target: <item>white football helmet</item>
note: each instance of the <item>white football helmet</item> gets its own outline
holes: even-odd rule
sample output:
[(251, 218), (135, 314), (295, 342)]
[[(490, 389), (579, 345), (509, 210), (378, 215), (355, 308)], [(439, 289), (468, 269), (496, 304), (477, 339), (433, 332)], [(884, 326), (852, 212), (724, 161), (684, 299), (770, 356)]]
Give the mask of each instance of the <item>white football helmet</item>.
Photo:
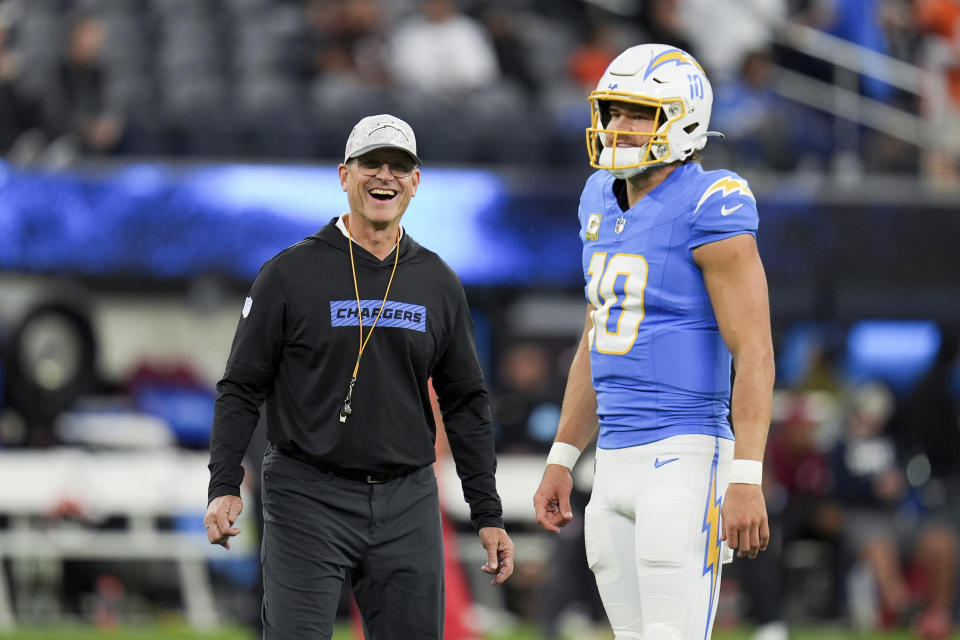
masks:
[[(631, 177), (651, 167), (685, 159), (705, 146), (708, 135), (722, 135), (708, 130), (713, 97), (711, 85), (701, 66), (691, 55), (676, 47), (660, 44), (646, 44), (630, 47), (612, 61), (589, 97), (591, 109), (591, 125), (586, 131), (586, 141), (591, 166), (608, 171), (618, 178)], [(624, 102), (656, 109), (654, 131), (646, 132), (606, 129), (610, 120), (609, 103), (615, 101)], [(617, 147), (620, 136), (633, 136), (650, 134), (650, 141), (639, 147)]]

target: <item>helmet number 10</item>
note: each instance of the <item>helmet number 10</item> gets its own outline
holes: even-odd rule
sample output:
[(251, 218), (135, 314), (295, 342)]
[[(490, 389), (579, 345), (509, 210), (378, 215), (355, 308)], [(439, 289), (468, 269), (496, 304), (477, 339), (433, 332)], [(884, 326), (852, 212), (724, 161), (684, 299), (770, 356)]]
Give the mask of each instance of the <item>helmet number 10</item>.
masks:
[[(607, 260), (607, 252), (597, 252), (592, 256), (588, 270), (590, 277), (586, 290), (588, 300), (595, 308), (592, 313), (593, 327), (590, 331), (590, 343), (598, 352), (610, 354), (625, 354), (632, 348), (639, 330), (639, 325), (644, 317), (644, 291), (647, 283), (648, 265), (644, 257), (636, 254), (616, 253)], [(610, 328), (612, 314), (616, 314), (614, 328)]]
[(691, 100), (704, 98), (704, 89), (702, 76), (698, 74), (689, 74), (687, 77), (690, 87), (690, 96)]

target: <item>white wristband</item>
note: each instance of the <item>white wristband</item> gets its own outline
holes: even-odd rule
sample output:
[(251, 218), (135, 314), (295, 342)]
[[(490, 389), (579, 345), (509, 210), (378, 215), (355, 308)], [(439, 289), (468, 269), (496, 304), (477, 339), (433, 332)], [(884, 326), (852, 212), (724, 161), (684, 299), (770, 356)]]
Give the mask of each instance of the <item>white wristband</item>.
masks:
[(738, 483), (756, 485), (762, 485), (762, 462), (748, 459), (734, 459), (731, 465), (729, 477), (729, 483)]
[(546, 464), (558, 464), (572, 470), (582, 452), (573, 445), (562, 442), (554, 442), (548, 455)]

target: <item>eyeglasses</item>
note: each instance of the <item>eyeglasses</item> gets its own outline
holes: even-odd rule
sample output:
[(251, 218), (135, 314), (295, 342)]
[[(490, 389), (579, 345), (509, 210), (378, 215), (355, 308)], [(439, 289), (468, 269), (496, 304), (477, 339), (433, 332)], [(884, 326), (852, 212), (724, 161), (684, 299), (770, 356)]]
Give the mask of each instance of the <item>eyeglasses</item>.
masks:
[(380, 171), (384, 164), (388, 165), (390, 173), (396, 178), (406, 178), (413, 172), (415, 164), (401, 160), (392, 160), (388, 162), (384, 162), (377, 158), (362, 158), (357, 159), (358, 170), (362, 175), (369, 176), (376, 176)]

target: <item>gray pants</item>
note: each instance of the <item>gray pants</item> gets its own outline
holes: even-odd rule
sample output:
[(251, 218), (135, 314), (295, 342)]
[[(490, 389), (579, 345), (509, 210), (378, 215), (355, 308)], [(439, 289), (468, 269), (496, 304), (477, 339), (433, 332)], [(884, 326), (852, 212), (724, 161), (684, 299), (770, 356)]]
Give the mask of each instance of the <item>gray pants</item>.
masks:
[(366, 640), (439, 640), (443, 636), (444, 585), (443, 548), (437, 484), (433, 469), (429, 466), (397, 479), (378, 484), (346, 479), (321, 471), (307, 463), (279, 453), (271, 445), (264, 457), (262, 485), (264, 525), (262, 548), (264, 591), (262, 613), (265, 640), (319, 640), (331, 638), (344, 578), (349, 575), (363, 621)]

